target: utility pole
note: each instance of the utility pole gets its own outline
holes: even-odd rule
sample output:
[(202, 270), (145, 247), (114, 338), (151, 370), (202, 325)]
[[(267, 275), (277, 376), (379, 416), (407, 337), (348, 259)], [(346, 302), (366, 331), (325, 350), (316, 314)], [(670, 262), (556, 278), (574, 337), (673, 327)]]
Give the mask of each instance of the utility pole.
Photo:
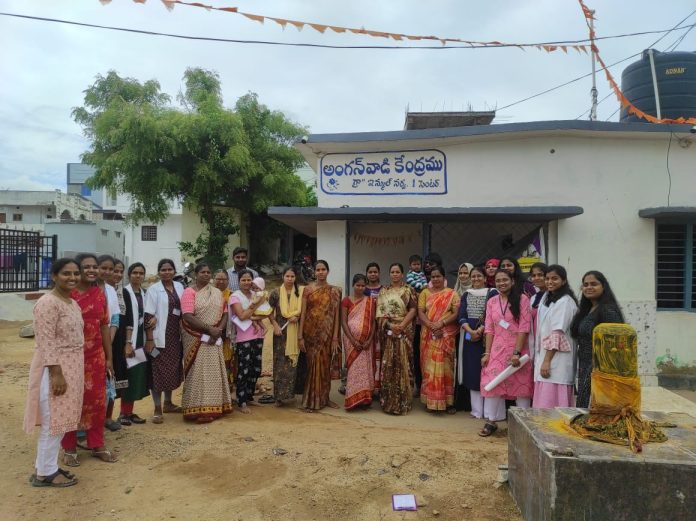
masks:
[(590, 19), (591, 54), (592, 68), (592, 79), (591, 100), (590, 121), (597, 121), (597, 109), (598, 101), (597, 103), (598, 93), (596, 83), (596, 63), (594, 39), (594, 18), (595, 10), (590, 11), (592, 16)]

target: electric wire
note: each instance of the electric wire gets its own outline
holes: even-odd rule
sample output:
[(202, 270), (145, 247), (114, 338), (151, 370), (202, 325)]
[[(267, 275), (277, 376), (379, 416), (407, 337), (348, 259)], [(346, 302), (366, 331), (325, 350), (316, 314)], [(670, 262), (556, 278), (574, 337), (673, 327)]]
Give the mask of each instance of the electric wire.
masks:
[[(555, 45), (555, 46), (584, 44), (590, 42), (590, 39), (571, 40), (531, 43), (511, 44), (506, 43), (486, 45), (481, 44), (421, 46), (415, 45), (410, 46), (362, 45), (340, 45), (286, 42), (263, 40), (252, 40), (221, 38), (186, 35), (145, 30), (114, 26), (95, 24), (62, 19), (43, 17), (13, 13), (0, 12), (0, 16), (71, 25), (92, 28), (140, 34), (151, 36), (158, 36), (189, 40), (225, 43), (247, 44), (315, 48), (342, 49), (411, 49), (435, 50), (456, 49), (481, 49), (526, 47)], [(613, 35), (595, 38), (595, 41), (599, 40), (623, 38), (668, 32), (675, 30), (692, 30), (696, 23), (670, 29), (646, 31)]]

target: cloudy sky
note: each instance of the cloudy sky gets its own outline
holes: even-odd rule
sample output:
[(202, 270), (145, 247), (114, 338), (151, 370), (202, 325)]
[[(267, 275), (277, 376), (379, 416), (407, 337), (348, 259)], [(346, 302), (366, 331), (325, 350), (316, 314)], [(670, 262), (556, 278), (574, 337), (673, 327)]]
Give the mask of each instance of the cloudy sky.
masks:
[[(139, 80), (158, 79), (164, 92), (174, 95), (182, 88), (181, 76), (187, 67), (198, 66), (219, 72), (226, 102), (230, 106), (248, 90), (258, 93), (263, 104), (281, 110), (316, 133), (402, 129), (406, 108), (419, 111), (499, 108), (591, 72), (590, 56), (515, 49), (363, 50), (309, 48), (206, 42), (121, 32), (0, 16), (0, 189), (65, 189), (66, 163), (78, 161), (89, 145), (70, 116), (71, 109), (81, 104), (84, 90), (94, 82), (95, 76), (112, 70)], [(576, 0), (430, 0), (351, 0), (206, 0), (217, 7), (233, 6), (250, 13), (319, 23), (401, 33), (516, 43), (586, 39), (588, 31)], [(239, 15), (179, 5), (170, 13), (159, 0), (135, 3), (131, 0), (115, 0), (104, 6), (97, 0), (0, 0), (0, 12), (184, 35), (236, 39), (340, 45), (395, 45), (394, 41), (355, 35), (316, 32), (307, 26), (301, 33), (289, 25), (285, 30), (271, 21), (262, 25)], [(632, 1), (586, 0), (597, 11), (597, 36), (670, 29), (696, 8), (693, 0), (636, 0)], [(591, 82), (589, 78), (498, 112), (497, 123), (586, 118)], [(610, 64), (639, 52), (659, 38), (662, 33), (598, 41), (603, 58)], [(599, 105), (599, 119), (618, 120), (613, 95)], [(686, 36), (677, 50), (696, 50), (696, 29)], [(654, 47), (664, 51), (685, 32), (674, 31)], [(598, 75), (599, 99), (609, 93), (607, 81)], [(630, 60), (612, 69), (617, 77)], [(683, 23), (696, 23), (696, 12)]]

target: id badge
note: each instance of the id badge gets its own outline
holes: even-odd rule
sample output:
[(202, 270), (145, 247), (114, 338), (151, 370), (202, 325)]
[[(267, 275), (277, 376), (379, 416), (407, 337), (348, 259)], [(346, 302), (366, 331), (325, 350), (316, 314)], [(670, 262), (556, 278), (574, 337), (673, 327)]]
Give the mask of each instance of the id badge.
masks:
[(176, 308), (175, 307), (172, 311), (172, 314), (176, 316), (180, 316), (181, 314), (181, 313), (180, 309)]
[(509, 324), (505, 319), (501, 319), (498, 323), (500, 326), (501, 327), (507, 330), (510, 326), (510, 322)]

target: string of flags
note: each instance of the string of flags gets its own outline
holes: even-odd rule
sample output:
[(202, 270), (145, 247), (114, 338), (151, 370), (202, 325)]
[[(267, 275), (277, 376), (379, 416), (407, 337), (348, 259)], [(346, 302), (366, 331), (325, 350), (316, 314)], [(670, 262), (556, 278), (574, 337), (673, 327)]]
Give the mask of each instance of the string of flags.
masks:
[(352, 237), (353, 241), (358, 245), (366, 245), (372, 248), (389, 246), (394, 247), (413, 242), (413, 234), (393, 236), (381, 237), (372, 236), (359, 233), (355, 233)]
[(588, 8), (583, 0), (578, 0), (588, 25), (590, 36), (592, 42), (591, 49), (604, 71), (609, 84), (622, 108), (627, 108), (628, 113), (652, 123), (681, 124), (696, 124), (696, 118), (684, 118), (682, 117), (674, 119), (666, 118), (658, 118), (643, 111), (637, 107), (626, 98), (613, 76), (599, 54), (599, 49), (594, 43), (596, 35), (589, 22), (595, 19), (593, 11)]
[[(580, 44), (554, 45), (531, 43), (508, 43), (497, 41), (479, 41), (429, 35), (418, 35), (371, 30), (367, 29), (324, 24), (261, 15), (240, 11), (238, 7), (220, 7), (202, 3), (182, 0), (160, 0), (168, 10), (172, 10), (177, 5), (201, 8), (211, 11), (221, 11), (241, 15), (249, 19), (263, 24), (267, 21), (275, 22), (284, 29), (289, 25), (294, 26), (299, 32), (308, 27), (323, 34), (329, 30), (336, 33), (349, 33), (389, 39), (397, 41), (429, 41), (440, 42), (443, 46), (449, 43), (487, 47), (516, 47), (520, 49), (532, 48), (550, 53), (559, 50), (567, 54), (569, 50), (574, 50), (580, 53), (588, 54), (589, 46)], [(113, 0), (99, 0), (102, 5), (108, 5)], [(145, 4), (147, 0), (132, 0), (136, 3)]]

